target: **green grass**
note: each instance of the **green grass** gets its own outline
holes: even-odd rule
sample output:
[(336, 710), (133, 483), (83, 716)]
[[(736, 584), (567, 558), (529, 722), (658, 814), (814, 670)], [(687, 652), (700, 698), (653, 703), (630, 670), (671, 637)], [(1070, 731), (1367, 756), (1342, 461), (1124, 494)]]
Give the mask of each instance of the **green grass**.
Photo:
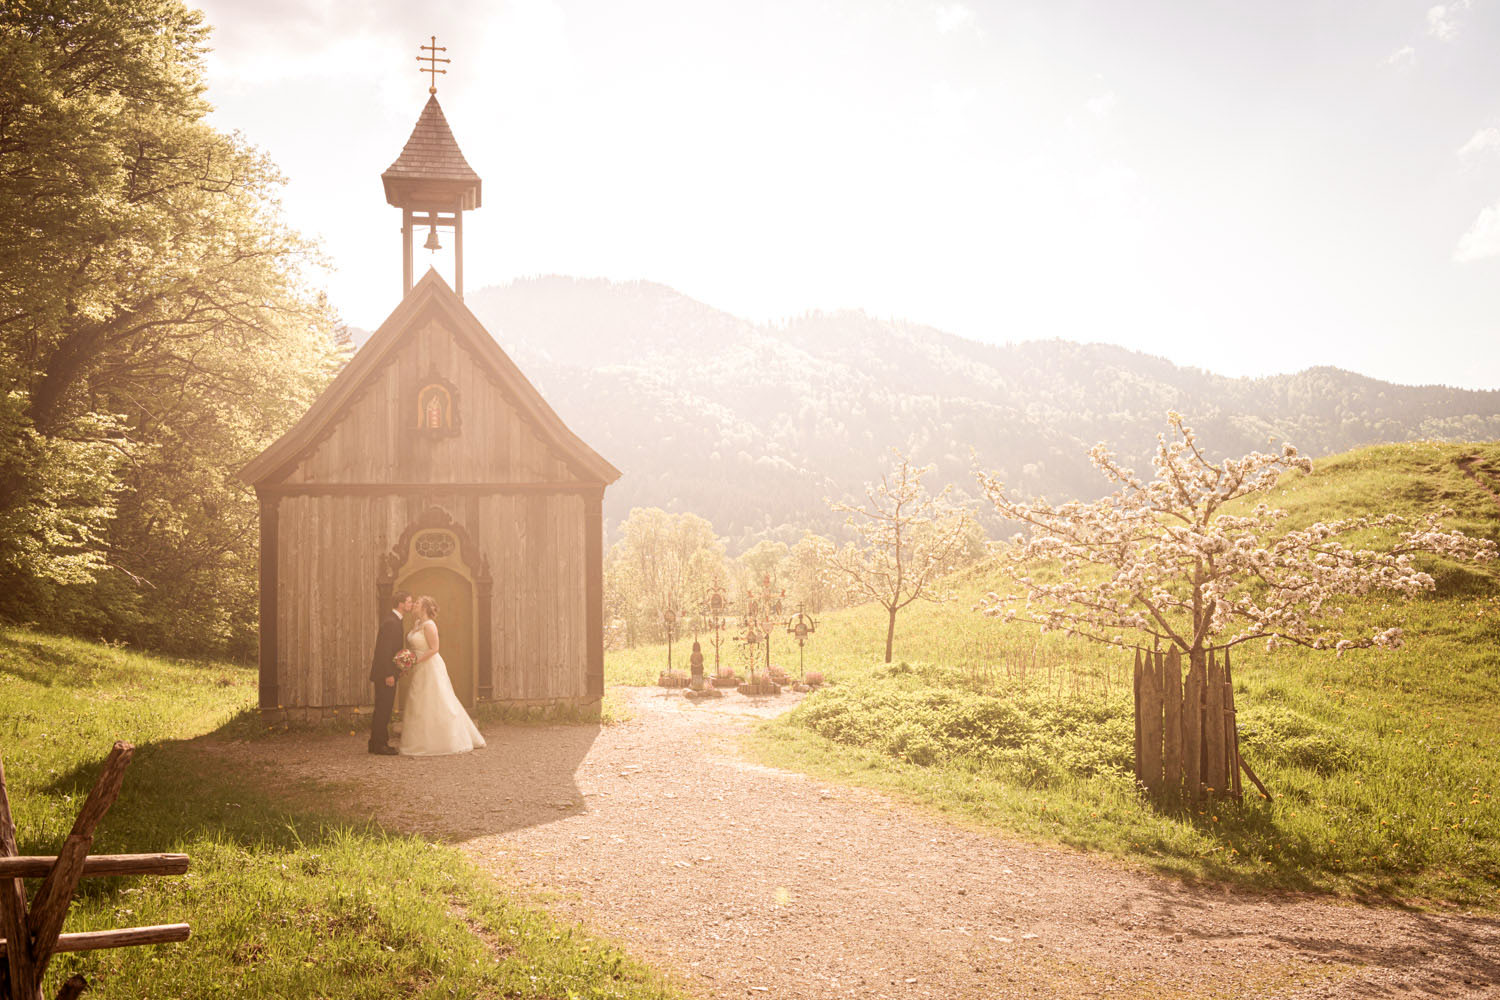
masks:
[(21, 853), (55, 854), (113, 741), (124, 738), (138, 746), (120, 797), (99, 829), (93, 853), (175, 851), (189, 854), (193, 866), (186, 877), (85, 879), (68, 918), (67, 932), (188, 921), (194, 937), (184, 944), (57, 956), (48, 972), (47, 996), (67, 974), (81, 970), (91, 983), (90, 997), (592, 997), (657, 998), (677, 995), (657, 976), (619, 951), (506, 896), (457, 850), (330, 813), (314, 788), (274, 786), (263, 775), (234, 769), (203, 748), (198, 737), (219, 732), (238, 737), (254, 731), (255, 673), (240, 667), (161, 659), (18, 629), (0, 630), (0, 741)]
[[(1250, 791), (1243, 805), (1222, 802), (1201, 811), (1155, 809), (1138, 797), (1128, 772), (1133, 731), (1129, 659), (1116, 650), (981, 617), (971, 609), (988, 589), (1004, 589), (995, 569), (981, 566), (953, 577), (957, 598), (946, 605), (914, 604), (897, 620), (896, 665), (883, 665), (884, 610), (869, 605), (826, 615), (806, 652), (806, 669), (823, 671), (835, 684), (760, 730), (751, 743), (764, 762), (886, 791), (961, 820), (1039, 842), (1071, 845), (1192, 879), (1500, 909), (1500, 805), (1494, 763), (1500, 756), (1500, 590), (1496, 567), (1478, 568), (1431, 561), (1439, 592), (1415, 601), (1376, 597), (1349, 603), (1348, 624), (1401, 625), (1408, 635), (1405, 650), (1327, 653), (1242, 647), (1236, 651), (1235, 674), (1244, 755), (1274, 794), (1269, 804)], [(1313, 475), (1288, 475), (1270, 502), (1289, 511), (1289, 524), (1386, 511), (1414, 515), (1442, 504), (1455, 509), (1450, 525), (1500, 539), (1500, 505), (1461, 471), (1456, 460), (1470, 453), (1500, 463), (1500, 445), (1405, 444), (1370, 448), (1318, 462)], [(666, 658), (659, 645), (607, 655), (606, 677), (616, 683), (652, 683)], [(772, 657), (796, 673), (796, 647), (783, 637)]]

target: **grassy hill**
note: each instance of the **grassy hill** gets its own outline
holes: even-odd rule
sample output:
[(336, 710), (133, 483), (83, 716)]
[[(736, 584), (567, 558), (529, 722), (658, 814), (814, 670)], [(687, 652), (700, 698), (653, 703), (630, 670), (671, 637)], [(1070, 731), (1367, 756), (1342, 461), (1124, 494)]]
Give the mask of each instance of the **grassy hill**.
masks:
[(269, 775), (231, 765), (211, 748), (216, 740), (260, 740), (268, 758), (277, 753), (275, 735), (264, 732), (254, 711), (255, 672), (235, 666), (157, 658), (15, 628), (0, 630), (0, 744), (21, 854), (55, 854), (113, 741), (123, 739), (138, 746), (120, 797), (99, 828), (93, 853), (184, 852), (192, 858), (190, 874), (179, 878), (85, 878), (64, 930), (81, 931), (187, 921), (193, 938), (185, 944), (59, 955), (49, 968), (44, 995), (53, 996), (65, 976), (81, 971), (90, 982), (90, 998), (475, 997), (545, 998), (579, 996), (662, 1000), (677, 995), (656, 976), (613, 948), (510, 898), (455, 849), (381, 828), (334, 811), (316, 788), (287, 787)]
[[(1068, 844), (1183, 875), (1265, 886), (1500, 907), (1500, 805), (1493, 764), (1500, 752), (1500, 569), (1433, 562), (1438, 591), (1411, 603), (1379, 595), (1348, 603), (1349, 623), (1378, 622), (1407, 629), (1407, 646), (1399, 652), (1359, 650), (1341, 656), (1298, 649), (1238, 649), (1234, 671), (1244, 752), (1275, 797), (1176, 813), (1152, 810), (1136, 796), (1129, 773), (1133, 729), (1129, 660), (1118, 651), (982, 617), (971, 610), (982, 594), (1002, 584), (994, 568), (979, 566), (953, 579), (958, 598), (944, 605), (913, 605), (898, 621), (895, 664), (883, 665), (884, 611), (870, 605), (826, 616), (806, 651), (806, 668), (824, 671), (837, 682), (761, 733), (755, 745), (768, 762), (885, 790), (958, 818), (1039, 842)], [(1320, 461), (1311, 475), (1288, 474), (1269, 501), (1288, 510), (1293, 525), (1352, 514), (1392, 512), (1415, 516), (1444, 504), (1455, 511), (1451, 525), (1496, 540), (1500, 534), (1500, 446), (1417, 443), (1366, 448)], [(649, 684), (665, 660), (664, 649), (654, 647), (609, 654), (606, 671), (616, 680)], [(773, 657), (796, 672), (796, 648), (784, 640)]]

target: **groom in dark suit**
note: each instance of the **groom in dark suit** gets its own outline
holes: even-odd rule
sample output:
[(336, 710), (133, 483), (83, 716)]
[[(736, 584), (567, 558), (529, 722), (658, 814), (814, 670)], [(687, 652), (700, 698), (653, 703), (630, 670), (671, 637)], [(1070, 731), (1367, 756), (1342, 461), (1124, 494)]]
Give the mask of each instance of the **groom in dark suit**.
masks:
[(369, 753), (383, 755), (396, 755), (398, 751), (388, 745), (388, 729), (395, 701), (397, 679), (400, 671), (393, 659), (405, 644), (403, 616), (411, 611), (413, 606), (412, 596), (406, 591), (397, 591), (392, 595), (390, 608), (381, 615), (369, 677), (375, 686), (375, 706), (369, 745)]

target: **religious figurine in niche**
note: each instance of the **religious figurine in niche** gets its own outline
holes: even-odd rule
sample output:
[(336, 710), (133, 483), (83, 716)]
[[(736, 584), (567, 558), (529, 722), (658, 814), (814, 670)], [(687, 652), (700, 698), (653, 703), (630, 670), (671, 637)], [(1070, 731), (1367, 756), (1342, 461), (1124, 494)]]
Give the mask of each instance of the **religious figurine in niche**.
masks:
[(453, 419), (451, 398), (447, 389), (440, 385), (428, 385), (419, 393), (418, 408), (418, 427), (424, 430), (432, 431), (451, 430), (456, 425)]

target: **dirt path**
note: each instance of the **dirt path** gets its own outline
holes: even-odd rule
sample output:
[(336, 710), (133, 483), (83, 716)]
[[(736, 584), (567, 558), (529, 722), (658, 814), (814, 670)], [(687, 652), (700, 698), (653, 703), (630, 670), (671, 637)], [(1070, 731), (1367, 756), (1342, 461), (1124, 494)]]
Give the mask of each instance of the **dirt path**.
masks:
[(1457, 463), (1463, 473), (1488, 493), (1496, 503), (1500, 505), (1500, 470), (1493, 462), (1484, 462), (1481, 455), (1470, 455), (1459, 459)]
[(737, 737), (761, 718), (790, 707), (791, 698), (758, 704), (736, 696), (697, 707), (676, 693), (621, 688), (634, 718), (611, 727), (489, 727), (487, 749), (453, 758), (376, 758), (363, 753), (363, 736), (290, 738), (276, 748), (276, 766), (290, 776), (340, 784), (388, 824), (452, 839), (498, 879), (538, 891), (552, 909), (623, 941), (632, 953), (674, 974), (689, 992), (700, 997), (1205, 997), (1373, 998), (1395, 996), (1500, 997), (1500, 921), (1455, 914), (1418, 914), (1281, 895), (1242, 896), (1136, 873), (1068, 850), (1039, 848), (949, 826), (867, 793), (748, 763), (735, 751)]

